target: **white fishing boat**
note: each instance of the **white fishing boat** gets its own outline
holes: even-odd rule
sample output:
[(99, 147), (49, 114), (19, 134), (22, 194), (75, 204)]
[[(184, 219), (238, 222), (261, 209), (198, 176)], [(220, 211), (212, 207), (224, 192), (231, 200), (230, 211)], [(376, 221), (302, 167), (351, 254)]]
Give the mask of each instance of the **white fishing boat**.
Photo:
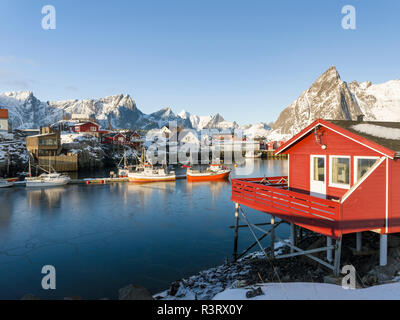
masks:
[(68, 184), (70, 181), (70, 177), (59, 173), (44, 173), (37, 177), (29, 177), (25, 179), (26, 183), (26, 187), (45, 187), (60, 186)]
[(159, 168), (155, 168), (151, 165), (145, 165), (141, 168), (137, 168), (137, 170), (129, 172), (128, 175), (129, 182), (138, 183), (162, 182), (172, 181), (176, 181), (176, 175), (174, 171), (168, 171), (166, 167)]
[[(31, 172), (30, 157), (29, 160), (29, 177), (25, 178), (26, 183), (26, 187), (47, 187), (60, 186), (68, 184), (71, 181), (70, 177), (56, 172), (50, 172), (44, 173), (37, 177), (31, 177)], [(49, 162), (49, 170), (51, 170), (51, 166)], [(47, 170), (41, 169), (45, 171)]]
[(251, 151), (247, 151), (245, 155), (245, 158), (261, 158), (262, 154), (262, 153), (258, 151), (259, 152)]
[(11, 182), (5, 179), (0, 179), (0, 188), (8, 188), (14, 186), (14, 182)]

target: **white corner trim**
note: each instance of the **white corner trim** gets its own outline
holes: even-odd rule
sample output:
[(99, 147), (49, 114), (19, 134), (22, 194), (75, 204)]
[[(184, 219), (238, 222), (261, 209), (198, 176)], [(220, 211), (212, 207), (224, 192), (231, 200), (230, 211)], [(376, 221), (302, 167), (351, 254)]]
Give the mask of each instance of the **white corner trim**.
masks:
[(346, 199), (368, 178), (386, 159), (389, 159), (386, 157), (381, 157), (379, 161), (374, 164), (360, 180), (355, 184), (353, 186), (342, 198), (341, 203), (343, 204)]
[(389, 206), (389, 160), (390, 159), (386, 158), (386, 204), (385, 208), (386, 222), (385, 221), (386, 229), (386, 233), (388, 233), (388, 224)]

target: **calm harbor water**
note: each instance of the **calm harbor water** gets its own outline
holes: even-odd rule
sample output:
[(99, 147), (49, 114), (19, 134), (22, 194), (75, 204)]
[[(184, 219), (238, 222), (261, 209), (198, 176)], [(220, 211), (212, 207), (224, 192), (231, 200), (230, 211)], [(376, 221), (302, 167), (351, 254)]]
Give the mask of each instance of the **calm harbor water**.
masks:
[[(61, 299), (68, 296), (79, 295), (86, 299), (117, 298), (119, 288), (132, 283), (143, 285), (153, 293), (167, 289), (171, 282), (197, 273), (202, 270), (222, 264), (225, 259), (232, 259), (234, 230), (228, 227), (234, 224), (234, 205), (230, 200), (230, 182), (216, 182), (188, 183), (184, 180), (179, 180), (174, 183), (161, 183), (145, 185), (136, 185), (125, 183), (106, 185), (74, 185), (44, 189), (26, 189), (22, 187), (0, 190), (0, 299), (19, 299), (27, 293), (32, 293), (43, 299)], [(279, 160), (246, 160), (246, 165), (233, 169), (232, 177), (253, 176), (275, 176), (287, 174), (287, 162)], [(56, 290), (45, 291), (41, 287), (43, 265), (54, 265), (57, 274)], [(239, 252), (253, 242), (249, 230), (241, 229), (239, 237)], [(252, 222), (266, 222), (267, 216), (246, 208)], [(278, 233), (283, 238), (289, 234), (286, 226), (280, 226)]]

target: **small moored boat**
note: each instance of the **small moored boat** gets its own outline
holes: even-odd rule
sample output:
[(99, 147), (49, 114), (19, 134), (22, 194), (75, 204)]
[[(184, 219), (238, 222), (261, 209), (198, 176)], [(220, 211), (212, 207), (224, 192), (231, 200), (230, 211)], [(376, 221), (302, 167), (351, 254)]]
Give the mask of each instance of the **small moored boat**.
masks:
[(219, 165), (210, 165), (207, 169), (206, 171), (195, 170), (191, 168), (187, 168), (187, 180), (190, 181), (204, 181), (221, 180), (229, 178), (229, 176), (231, 171), (230, 169), (218, 164)]
[(166, 167), (159, 168), (155, 168), (151, 165), (146, 165), (143, 167), (139, 167), (134, 171), (128, 173), (129, 182), (138, 183), (164, 182), (171, 181), (176, 181), (176, 175), (174, 171), (168, 171)]
[(68, 184), (70, 181), (70, 177), (59, 173), (44, 173), (37, 177), (31, 177), (25, 178), (26, 183), (26, 187), (47, 187), (60, 186)]
[(0, 179), (0, 188), (8, 188), (14, 186), (14, 182), (9, 181), (6, 179)]

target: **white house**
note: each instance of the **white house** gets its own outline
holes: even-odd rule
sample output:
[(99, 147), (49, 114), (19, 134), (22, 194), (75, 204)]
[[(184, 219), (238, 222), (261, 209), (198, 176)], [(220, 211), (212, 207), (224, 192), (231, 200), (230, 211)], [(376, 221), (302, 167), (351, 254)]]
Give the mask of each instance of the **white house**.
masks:
[(183, 131), (179, 133), (179, 142), (182, 144), (190, 144), (199, 146), (200, 145), (200, 141), (197, 134), (191, 130), (183, 130)]

